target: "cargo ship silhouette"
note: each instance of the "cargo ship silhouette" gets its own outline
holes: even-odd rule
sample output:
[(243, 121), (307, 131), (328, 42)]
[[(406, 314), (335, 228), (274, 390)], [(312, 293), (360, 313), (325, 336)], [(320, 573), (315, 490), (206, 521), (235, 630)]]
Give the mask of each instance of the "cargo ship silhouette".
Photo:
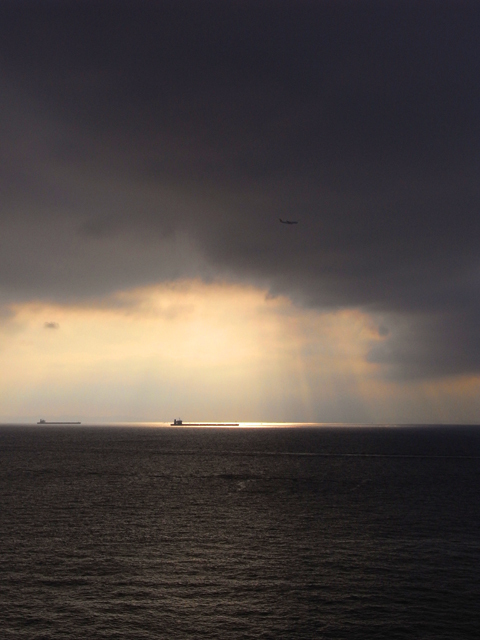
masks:
[(43, 419), (41, 419), (36, 423), (39, 425), (78, 425), (82, 423), (78, 421), (77, 422), (61, 421), (47, 421)]
[(182, 421), (184, 420), (180, 419), (174, 419), (173, 423), (170, 424), (170, 426), (239, 426), (239, 423), (223, 423), (219, 422), (209, 423), (187, 423)]

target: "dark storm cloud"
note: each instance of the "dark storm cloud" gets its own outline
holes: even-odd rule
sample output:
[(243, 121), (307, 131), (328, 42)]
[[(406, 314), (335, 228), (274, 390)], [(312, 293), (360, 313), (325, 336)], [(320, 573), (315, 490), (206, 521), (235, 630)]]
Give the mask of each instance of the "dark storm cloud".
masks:
[[(403, 375), (440, 375), (480, 370), (480, 347), (478, 337), (480, 165), (480, 6), (475, 2), (254, 1), (210, 2), (3, 2), (0, 8), (1, 137), (2, 235), (0, 239), (0, 284), (6, 296), (65, 298), (103, 294), (122, 287), (191, 275), (245, 279), (267, 286), (272, 293), (285, 293), (301, 304), (328, 307), (357, 306), (380, 315), (397, 317), (398, 330), (382, 323), (383, 346), (371, 352), (369, 359), (391, 365)], [(278, 218), (300, 220), (295, 228), (279, 224)]]
[(436, 376), (440, 372), (444, 375), (454, 375), (460, 371), (464, 373), (478, 373), (480, 357), (480, 339), (478, 332), (480, 313), (460, 313), (425, 315), (416, 318), (415, 324), (409, 323), (405, 326), (398, 327), (389, 340), (372, 348), (368, 356), (369, 361), (386, 365), (389, 375), (395, 378), (416, 378), (424, 376)]

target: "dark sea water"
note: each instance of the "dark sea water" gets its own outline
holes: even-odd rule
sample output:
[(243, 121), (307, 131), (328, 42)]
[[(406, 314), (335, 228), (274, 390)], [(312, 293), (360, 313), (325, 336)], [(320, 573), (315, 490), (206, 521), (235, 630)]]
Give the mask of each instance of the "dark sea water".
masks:
[(232, 429), (2, 426), (0, 430), (0, 637), (6, 639), (184, 638), (239, 639), (463, 639), (480, 637), (480, 427), (435, 427)]

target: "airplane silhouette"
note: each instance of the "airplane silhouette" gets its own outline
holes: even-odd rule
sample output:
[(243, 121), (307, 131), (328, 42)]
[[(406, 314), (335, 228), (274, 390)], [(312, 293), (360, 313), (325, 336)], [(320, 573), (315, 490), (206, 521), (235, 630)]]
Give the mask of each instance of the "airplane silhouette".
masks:
[(279, 218), (280, 222), (284, 224), (292, 225), (294, 224), (298, 224), (298, 221), (283, 220)]

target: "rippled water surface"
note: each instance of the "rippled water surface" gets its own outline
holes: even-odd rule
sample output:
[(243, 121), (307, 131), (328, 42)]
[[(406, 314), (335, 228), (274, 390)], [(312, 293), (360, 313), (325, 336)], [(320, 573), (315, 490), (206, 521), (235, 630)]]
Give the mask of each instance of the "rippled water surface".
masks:
[(122, 638), (126, 639), (177, 638), (245, 639), (378, 638), (464, 639), (480, 637), (480, 427), (227, 429), (2, 426), (0, 430), (0, 544), (0, 629), (2, 638)]

